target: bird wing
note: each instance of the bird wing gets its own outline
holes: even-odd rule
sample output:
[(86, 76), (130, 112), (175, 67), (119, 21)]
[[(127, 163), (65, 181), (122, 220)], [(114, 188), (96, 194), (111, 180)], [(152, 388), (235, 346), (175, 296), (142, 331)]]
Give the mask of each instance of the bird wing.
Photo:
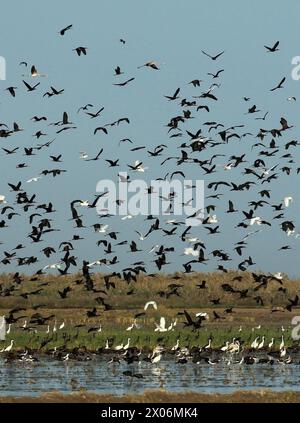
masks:
[(193, 324), (193, 320), (192, 319), (188, 312), (185, 310), (184, 309), (184, 314), (188, 323), (191, 325)]
[(27, 83), (27, 82), (23, 80), (24, 85), (29, 89), (33, 88)]

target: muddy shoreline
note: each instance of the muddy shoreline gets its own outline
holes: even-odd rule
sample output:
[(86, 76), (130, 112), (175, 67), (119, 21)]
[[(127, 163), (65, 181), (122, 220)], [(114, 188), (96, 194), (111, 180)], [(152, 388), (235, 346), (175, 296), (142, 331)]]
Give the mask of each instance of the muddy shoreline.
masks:
[(140, 395), (132, 395), (116, 396), (109, 394), (105, 395), (91, 393), (83, 391), (69, 394), (63, 394), (59, 392), (49, 392), (37, 397), (0, 397), (0, 403), (97, 403), (101, 404), (106, 403), (300, 403), (300, 392), (285, 391), (283, 392), (277, 392), (265, 390), (253, 391), (238, 391), (227, 394), (205, 394), (193, 392), (173, 393), (161, 390), (152, 390)]

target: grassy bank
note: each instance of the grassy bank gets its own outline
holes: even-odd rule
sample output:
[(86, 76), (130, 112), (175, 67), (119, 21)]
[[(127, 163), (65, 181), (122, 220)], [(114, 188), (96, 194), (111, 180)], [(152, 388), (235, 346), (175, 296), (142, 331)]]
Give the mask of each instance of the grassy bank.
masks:
[[(72, 309), (60, 310), (47, 309), (43, 310), (43, 315), (50, 315), (55, 313), (57, 320), (57, 326), (63, 322), (65, 323), (64, 328), (53, 333), (54, 320), (49, 323), (50, 334), (47, 325), (40, 326), (28, 325), (33, 329), (25, 331), (22, 327), (24, 320), (30, 321), (30, 316), (37, 312), (33, 310), (26, 310), (25, 315), (18, 323), (13, 324), (5, 342), (0, 342), (0, 347), (8, 344), (10, 340), (14, 339), (14, 349), (20, 350), (26, 348), (37, 350), (44, 352), (55, 347), (65, 350), (71, 350), (78, 347), (83, 350), (96, 351), (105, 347), (108, 338), (112, 349), (118, 344), (127, 342), (128, 336), (130, 340), (130, 345), (147, 350), (159, 344), (169, 348), (175, 345), (178, 338), (180, 347), (186, 346), (190, 348), (194, 346), (198, 347), (206, 345), (209, 338), (212, 338), (212, 349), (218, 349), (229, 339), (240, 337), (244, 343), (245, 348), (249, 348), (255, 337), (266, 335), (266, 344), (275, 338), (275, 346), (277, 350), (283, 333), (286, 346), (293, 347), (298, 347), (299, 343), (291, 339), (291, 318), (300, 313), (296, 310), (291, 313), (271, 313), (269, 308), (252, 309), (246, 308), (236, 309), (235, 313), (217, 321), (212, 317), (215, 309), (205, 308), (211, 318), (203, 322), (203, 327), (195, 331), (184, 326), (185, 318), (177, 315), (179, 309), (169, 309), (162, 307), (157, 310), (148, 310), (147, 315), (137, 319), (141, 328), (130, 331), (125, 330), (132, 324), (132, 311), (120, 310), (118, 312), (110, 311), (103, 313), (98, 317), (90, 319), (82, 316), (87, 313), (85, 309)], [(168, 324), (177, 319), (177, 323), (174, 330), (161, 333), (154, 331), (155, 323), (159, 321), (160, 316), (164, 316)], [(88, 332), (90, 328), (101, 328), (101, 332)], [(192, 316), (200, 309), (188, 309)], [(47, 340), (47, 345), (41, 348), (41, 344)], [(282, 333), (282, 325), (286, 331)], [(24, 314), (21, 310), (17, 315)], [(2, 311), (7, 313), (7, 309)]]
[[(113, 349), (115, 345), (127, 342), (127, 337), (131, 338), (130, 345), (144, 349), (149, 349), (159, 344), (169, 348), (175, 345), (177, 338), (181, 346), (196, 347), (206, 345), (209, 338), (212, 338), (212, 348), (220, 348), (229, 339), (240, 337), (247, 349), (255, 337), (265, 335), (267, 344), (274, 337), (277, 349), (283, 333), (286, 345), (298, 347), (298, 343), (291, 339), (292, 318), (300, 313), (296, 306), (291, 313), (283, 307), (288, 303), (288, 298), (293, 298), (300, 289), (300, 281), (284, 279), (284, 292), (278, 282), (271, 280), (266, 287), (258, 291), (250, 273), (229, 272), (225, 273), (196, 273), (189, 275), (182, 274), (147, 276), (139, 276), (136, 282), (128, 284), (117, 278), (111, 278), (116, 288), (106, 287), (103, 274), (93, 274), (94, 291), (86, 291), (79, 274), (63, 276), (40, 275), (34, 278), (23, 275), (21, 283), (14, 283), (14, 290), (8, 295), (4, 295), (6, 289), (12, 286), (12, 275), (4, 274), (0, 276), (1, 293), (0, 302), (0, 315), (8, 316), (10, 310), (18, 308), (13, 314), (16, 319), (12, 324), (5, 342), (0, 343), (0, 349), (14, 338), (14, 349), (30, 348), (44, 352), (55, 347), (70, 350), (80, 348), (95, 351), (104, 347), (108, 338)], [(209, 320), (204, 321), (202, 327), (195, 331), (185, 325), (186, 320), (182, 313), (185, 308), (195, 320), (196, 312), (203, 311), (209, 313)], [(138, 327), (130, 331), (125, 330), (133, 323), (135, 315), (144, 312), (144, 304), (150, 300), (156, 300), (159, 309), (150, 308), (137, 318)], [(161, 316), (165, 317), (167, 327), (176, 321), (173, 330), (161, 333), (153, 331)], [(221, 287), (228, 283), (237, 291), (248, 290), (246, 297), (241, 298), (239, 292), (227, 292)], [(162, 293), (170, 292), (170, 284), (182, 285), (177, 289), (178, 295), (167, 296)], [(43, 324), (37, 325), (34, 318), (36, 314), (46, 317), (53, 316)], [(71, 289), (66, 299), (62, 299), (59, 294), (68, 285)], [(104, 298), (106, 303), (112, 307), (106, 311), (101, 303), (95, 300), (100, 297)], [(90, 317), (87, 312), (96, 306), (96, 317)], [(25, 299), (23, 294), (38, 290), (38, 295), (30, 295)], [(54, 324), (58, 328), (64, 322), (64, 329), (53, 332)], [(206, 283), (204, 290), (197, 287), (204, 279)], [(258, 305), (255, 298), (259, 295), (264, 305)], [(233, 306), (233, 312), (229, 313), (224, 310)], [(212, 299), (219, 299), (219, 304), (212, 304)], [(218, 313), (219, 319), (215, 318), (214, 312)], [(26, 322), (26, 329), (22, 328)]]

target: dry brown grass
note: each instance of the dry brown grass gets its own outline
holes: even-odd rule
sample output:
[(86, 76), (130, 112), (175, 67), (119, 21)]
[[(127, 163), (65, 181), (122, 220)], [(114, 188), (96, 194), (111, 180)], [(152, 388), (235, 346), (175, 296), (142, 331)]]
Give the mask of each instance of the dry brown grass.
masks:
[[(264, 302), (265, 306), (282, 306), (287, 304), (287, 298), (293, 297), (300, 289), (300, 280), (290, 280), (284, 277), (284, 286), (287, 290), (286, 294), (278, 291), (279, 283), (271, 280), (267, 288), (263, 288), (258, 291), (254, 291), (256, 286), (250, 273), (244, 272), (229, 271), (228, 273), (208, 273), (178, 274), (170, 275), (162, 274), (152, 277), (140, 275), (136, 283), (129, 284), (117, 278), (112, 279), (116, 285), (116, 289), (109, 289), (106, 301), (116, 309), (139, 309), (150, 299), (154, 299), (167, 308), (203, 308), (211, 305), (210, 300), (219, 297), (222, 306), (249, 307), (258, 307), (253, 297), (260, 295)], [(43, 275), (36, 281), (32, 282), (29, 277), (24, 276), (24, 281), (19, 285), (11, 296), (1, 298), (0, 308), (29, 307), (38, 303), (44, 304), (46, 308), (56, 309), (63, 308), (88, 308), (94, 306), (96, 296), (103, 295), (87, 291), (82, 284), (76, 284), (76, 279), (81, 279), (80, 274), (75, 275), (59, 276)], [(159, 296), (157, 292), (166, 291), (169, 283), (178, 283), (184, 285), (179, 291), (180, 297), (172, 296), (167, 299)], [(239, 294), (226, 293), (220, 286), (225, 283), (229, 283), (237, 290), (249, 289), (248, 298), (240, 298)], [(31, 296), (27, 299), (23, 299), (19, 294), (37, 289), (42, 283), (49, 283), (49, 286), (42, 286), (43, 291), (37, 296)], [(0, 277), (0, 284), (4, 288), (12, 285), (12, 275), (3, 273)], [(102, 273), (98, 273), (93, 276), (96, 289), (105, 289)], [(69, 285), (73, 289), (66, 300), (61, 299), (57, 291)], [(207, 280), (207, 289), (200, 290), (195, 286), (203, 280)], [(243, 280), (239, 282), (232, 279), (236, 276), (243, 276)], [(127, 295), (127, 292), (134, 287), (134, 295)], [(173, 278), (179, 276), (178, 281)]]

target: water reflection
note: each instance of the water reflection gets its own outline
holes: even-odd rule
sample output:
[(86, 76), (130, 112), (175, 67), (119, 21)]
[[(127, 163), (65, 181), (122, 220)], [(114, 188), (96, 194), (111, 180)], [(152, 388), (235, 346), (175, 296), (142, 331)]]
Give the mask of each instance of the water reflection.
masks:
[[(300, 390), (300, 365), (282, 365), (259, 364), (251, 366), (246, 365), (219, 363), (213, 366), (206, 364), (177, 364), (171, 359), (165, 360), (154, 366), (145, 362), (130, 364), (123, 363), (107, 365), (109, 358), (105, 357), (96, 357), (92, 361), (82, 362), (75, 361), (63, 362), (53, 361), (45, 358), (37, 363), (26, 363), (14, 362), (6, 363), (0, 359), (0, 395), (22, 396), (26, 395), (35, 396), (53, 390), (68, 393), (74, 390), (85, 389), (91, 392), (102, 393), (113, 393), (119, 395), (130, 393), (140, 393), (146, 389), (164, 389), (175, 392), (182, 391), (192, 391), (206, 393), (218, 392), (226, 393), (241, 389), (257, 389), (266, 388), (276, 390)], [(123, 375), (124, 370), (132, 370), (137, 373), (143, 373), (143, 379), (131, 379)]]

